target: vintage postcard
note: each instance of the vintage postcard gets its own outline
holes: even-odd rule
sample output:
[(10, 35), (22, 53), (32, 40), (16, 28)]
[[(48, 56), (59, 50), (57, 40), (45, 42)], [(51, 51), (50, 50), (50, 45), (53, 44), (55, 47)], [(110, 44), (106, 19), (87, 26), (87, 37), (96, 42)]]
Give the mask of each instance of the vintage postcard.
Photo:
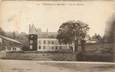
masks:
[(0, 72), (115, 72), (115, 18), (115, 4), (114, 0), (1, 0), (0, 3)]

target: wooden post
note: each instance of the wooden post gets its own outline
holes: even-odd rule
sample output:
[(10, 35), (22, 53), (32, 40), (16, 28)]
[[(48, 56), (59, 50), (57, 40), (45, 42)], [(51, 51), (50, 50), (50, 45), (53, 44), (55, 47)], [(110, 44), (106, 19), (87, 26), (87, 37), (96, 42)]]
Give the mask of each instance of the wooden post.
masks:
[(115, 24), (113, 24), (113, 29), (112, 27), (113, 33), (113, 43), (112, 41), (113, 45), (113, 62), (115, 62)]

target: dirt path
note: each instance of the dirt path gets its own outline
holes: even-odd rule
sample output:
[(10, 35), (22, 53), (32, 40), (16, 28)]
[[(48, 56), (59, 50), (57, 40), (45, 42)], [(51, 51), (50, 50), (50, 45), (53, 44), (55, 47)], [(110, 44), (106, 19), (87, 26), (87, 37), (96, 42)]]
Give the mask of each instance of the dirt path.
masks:
[(89, 63), (83, 62), (85, 63), (79, 62), (69, 62), (71, 63), (67, 62), (65, 63), (61, 62), (55, 63), (57, 62), (46, 62), (40, 61), (42, 62), (38, 61), (34, 61), (18, 60), (0, 60), (0, 72), (115, 72), (115, 64), (107, 64), (109, 63), (104, 64), (96, 62), (91, 63), (90, 61)]

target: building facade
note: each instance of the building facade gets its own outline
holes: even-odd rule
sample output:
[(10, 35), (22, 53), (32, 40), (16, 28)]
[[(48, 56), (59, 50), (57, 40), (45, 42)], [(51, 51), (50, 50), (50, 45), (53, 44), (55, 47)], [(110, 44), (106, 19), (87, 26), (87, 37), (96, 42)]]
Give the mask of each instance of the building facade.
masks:
[(72, 44), (60, 44), (56, 38), (38, 38), (37, 51), (64, 51), (64, 52), (72, 50), (70, 51), (72, 51), (74, 47), (74, 45)]
[[(54, 51), (62, 51), (66, 52), (67, 51), (71, 51), (69, 50), (73, 51), (74, 45), (72, 44), (60, 44), (56, 38), (58, 33), (56, 32), (48, 32), (48, 28), (46, 31), (47, 32), (42, 32), (41, 29), (36, 28), (34, 25), (29, 25), (29, 48), (32, 52), (32, 50), (35, 51), (40, 51), (44, 52), (49, 51), (53, 52)], [(37, 38), (37, 42), (36, 40)]]

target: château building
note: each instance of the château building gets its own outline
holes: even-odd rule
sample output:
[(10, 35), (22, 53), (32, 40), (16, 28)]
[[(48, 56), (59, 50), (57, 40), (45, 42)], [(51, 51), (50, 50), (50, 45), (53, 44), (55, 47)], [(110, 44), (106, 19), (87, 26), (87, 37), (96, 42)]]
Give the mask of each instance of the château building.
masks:
[[(29, 34), (35, 36), (37, 35), (37, 42), (35, 38), (31, 39), (30, 38), (29, 44), (30, 42), (30, 48), (31, 50), (33, 46), (33, 50), (42, 51), (70, 51), (71, 50), (72, 51), (74, 47), (74, 44), (60, 44), (56, 38), (57, 34), (57, 32), (48, 32), (48, 29), (46, 32), (38, 31), (37, 33), (37, 30), (42, 30), (40, 29), (36, 29), (34, 25), (30, 25), (30, 29), (29, 27), (30, 31), (29, 29)], [(35, 42), (37, 44), (35, 47)], [(36, 46), (36, 50), (35, 48)]]

